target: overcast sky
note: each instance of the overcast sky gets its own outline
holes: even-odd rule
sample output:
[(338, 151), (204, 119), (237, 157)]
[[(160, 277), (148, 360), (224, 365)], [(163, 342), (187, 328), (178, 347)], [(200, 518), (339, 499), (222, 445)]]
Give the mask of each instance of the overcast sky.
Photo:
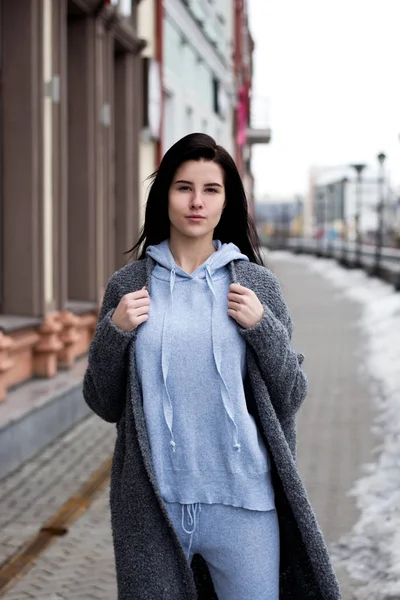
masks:
[(290, 194), (306, 192), (310, 165), (335, 165), (357, 162), (376, 163), (376, 155), (383, 150), (388, 156), (387, 164), (393, 183), (400, 185), (400, 0), (248, 0), (251, 32), (255, 42), (253, 95), (257, 99), (268, 97), (270, 102), (270, 123), (273, 138), (268, 146), (256, 146), (253, 151), (253, 171), (256, 182), (256, 200), (266, 194), (285, 196)]

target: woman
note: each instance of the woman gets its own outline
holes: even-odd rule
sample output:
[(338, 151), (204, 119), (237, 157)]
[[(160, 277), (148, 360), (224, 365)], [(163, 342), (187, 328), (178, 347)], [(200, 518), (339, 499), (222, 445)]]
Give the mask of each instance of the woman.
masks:
[(232, 157), (208, 135), (192, 134), (180, 140), (167, 152), (154, 176), (147, 203), (143, 232), (133, 250), (138, 258), (110, 277), (104, 298), (84, 380), (84, 396), (89, 406), (104, 420), (117, 423), (117, 437), (112, 469), (110, 500), (119, 600), (193, 600), (197, 598), (227, 600), (340, 599), (340, 591), (322, 538), (295, 464), (295, 415), (306, 394), (306, 379), (301, 367), (303, 357), (291, 348), (292, 322), (275, 276), (262, 264), (256, 231), (248, 213), (244, 189)]

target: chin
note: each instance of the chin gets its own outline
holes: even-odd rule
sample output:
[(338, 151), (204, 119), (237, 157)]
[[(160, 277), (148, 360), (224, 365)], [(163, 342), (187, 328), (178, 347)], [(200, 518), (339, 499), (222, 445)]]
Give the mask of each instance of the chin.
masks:
[(182, 231), (181, 234), (191, 238), (199, 238), (204, 237), (209, 235), (211, 233), (207, 230), (204, 230), (200, 231)]
[(210, 233), (214, 229), (210, 227), (208, 223), (206, 227), (206, 225), (201, 223), (190, 223), (184, 222), (179, 226), (173, 225), (173, 227), (178, 234), (190, 237), (201, 237)]

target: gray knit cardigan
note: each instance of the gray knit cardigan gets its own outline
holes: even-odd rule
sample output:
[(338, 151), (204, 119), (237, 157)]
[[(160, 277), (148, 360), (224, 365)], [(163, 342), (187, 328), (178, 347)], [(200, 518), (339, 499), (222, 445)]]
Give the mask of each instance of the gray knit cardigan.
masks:
[[(151, 257), (127, 265), (113, 275), (108, 282), (94, 338), (91, 344), (83, 386), (84, 398), (91, 409), (106, 421), (117, 424), (117, 436), (111, 475), (110, 504), (119, 600), (217, 600), (206, 562), (197, 554), (189, 565), (165, 507), (154, 472), (144, 415), (141, 391), (135, 364), (135, 330), (123, 333), (111, 320), (114, 310), (123, 295), (140, 289), (146, 284), (151, 298), (151, 273), (155, 263)], [(245, 385), (248, 410), (254, 417), (270, 452), (277, 511), (280, 525), (280, 600), (341, 600), (340, 591), (323, 538), (296, 467), (295, 414), (306, 395), (307, 383), (301, 367), (303, 356), (294, 352), (291, 345), (292, 323), (276, 277), (265, 267), (243, 260), (229, 262), (231, 281), (252, 289), (263, 304), (265, 312), (262, 321), (251, 328), (245, 329), (238, 325), (238, 329), (245, 339), (248, 377)]]

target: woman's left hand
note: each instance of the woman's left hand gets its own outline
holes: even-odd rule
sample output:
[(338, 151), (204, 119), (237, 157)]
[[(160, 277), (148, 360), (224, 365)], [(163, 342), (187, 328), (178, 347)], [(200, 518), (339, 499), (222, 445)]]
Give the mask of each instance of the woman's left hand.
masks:
[(234, 283), (230, 285), (228, 296), (228, 315), (235, 319), (243, 328), (250, 328), (260, 322), (264, 314), (264, 309), (260, 301), (254, 292), (250, 289)]

